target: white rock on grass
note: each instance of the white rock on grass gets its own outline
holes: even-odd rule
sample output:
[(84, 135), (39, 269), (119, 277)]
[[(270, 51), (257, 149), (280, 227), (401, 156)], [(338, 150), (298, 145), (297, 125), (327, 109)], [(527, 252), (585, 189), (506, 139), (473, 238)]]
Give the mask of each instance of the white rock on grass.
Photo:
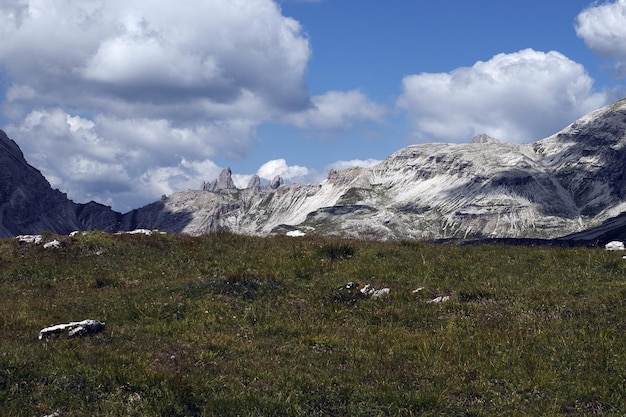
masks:
[(67, 332), (67, 336), (70, 338), (78, 336), (83, 336), (96, 333), (105, 329), (105, 323), (95, 320), (89, 319), (78, 322), (73, 322), (47, 327), (41, 330), (39, 334), (39, 339), (47, 338), (49, 337)]
[(386, 296), (388, 297), (390, 293), (390, 288), (386, 288), (378, 289), (378, 290), (371, 285), (370, 284), (366, 284), (360, 290), (360, 292), (367, 296), (369, 296), (372, 298), (376, 299), (381, 298)]
[(605, 245), (605, 249), (608, 250), (625, 250), (625, 247), (624, 242), (618, 241), (611, 241)]
[(20, 243), (32, 243), (39, 244), (43, 241), (43, 237), (40, 235), (18, 235), (16, 237)]
[(43, 245), (44, 249), (57, 249), (61, 247), (61, 242), (55, 239), (56, 240), (54, 240)]
[(149, 236), (152, 235), (152, 230), (144, 229), (137, 229), (127, 232), (129, 234), (141, 234)]
[(157, 230), (157, 229), (152, 230), (148, 229), (134, 229), (136, 230), (128, 231), (122, 231), (114, 233), (117, 235), (126, 234), (132, 234), (130, 235), (138, 234), (142, 234), (148, 236), (150, 236), (155, 233), (162, 235), (166, 235), (168, 233), (166, 232)]
[(390, 293), (390, 288), (383, 288), (378, 290), (377, 290), (372, 293), (371, 297), (375, 299), (386, 297), (389, 297)]
[(299, 230), (294, 230), (286, 233), (287, 236), (294, 237), (301, 237), (305, 236), (305, 233)]
[(427, 300), (427, 304), (435, 304), (447, 302), (450, 298), (450, 296), (440, 296), (438, 297), (437, 297), (428, 301)]

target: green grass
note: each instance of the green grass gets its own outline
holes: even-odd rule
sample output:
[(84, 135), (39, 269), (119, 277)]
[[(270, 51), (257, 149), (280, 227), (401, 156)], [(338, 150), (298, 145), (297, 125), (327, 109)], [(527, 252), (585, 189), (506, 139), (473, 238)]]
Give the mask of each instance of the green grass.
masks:
[[(626, 263), (619, 253), (593, 249), (532, 248), (497, 246), (467, 247), (439, 246), (416, 242), (382, 242), (330, 239), (315, 236), (260, 238), (219, 233), (200, 237), (165, 235), (112, 235), (92, 233), (72, 238), (62, 236), (63, 248), (45, 250), (40, 246), (19, 244), (11, 238), (0, 242), (0, 416), (42, 416), (56, 412), (63, 416), (432, 416), (626, 415)], [(105, 331), (85, 338), (37, 340), (42, 327), (89, 318), (107, 322)], [(373, 299), (345, 293), (350, 282), (391, 288), (390, 298)], [(449, 294), (447, 303), (427, 304), (428, 299)]]

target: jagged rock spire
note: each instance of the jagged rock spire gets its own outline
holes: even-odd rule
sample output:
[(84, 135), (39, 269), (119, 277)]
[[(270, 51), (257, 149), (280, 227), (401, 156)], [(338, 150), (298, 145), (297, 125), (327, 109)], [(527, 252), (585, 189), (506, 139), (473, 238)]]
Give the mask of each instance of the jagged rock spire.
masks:
[(262, 188), (261, 187), (261, 181), (260, 177), (256, 174), (254, 174), (251, 178), (246, 188), (251, 189), (251, 190), (253, 194), (257, 194), (261, 192)]
[(225, 189), (237, 189), (232, 179), (232, 173), (230, 167), (226, 167), (228, 168), (223, 169), (218, 178), (212, 182), (208, 183), (204, 183), (202, 189), (204, 191), (211, 191), (213, 192)]
[(280, 187), (280, 186), (284, 184), (284, 181), (282, 177), (277, 175), (277, 176), (274, 177), (270, 184), (270, 188), (272, 189), (276, 189)]

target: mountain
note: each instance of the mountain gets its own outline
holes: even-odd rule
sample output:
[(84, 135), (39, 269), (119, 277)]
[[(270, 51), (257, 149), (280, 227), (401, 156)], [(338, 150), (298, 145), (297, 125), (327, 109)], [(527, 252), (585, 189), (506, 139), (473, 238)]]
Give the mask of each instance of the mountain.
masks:
[(575, 234), (600, 225), (626, 210), (626, 147), (626, 99), (584, 116), (554, 136), (529, 144), (503, 143), (486, 135), (478, 135), (468, 144), (425, 144), (409, 146), (396, 152), (374, 167), (332, 171), (322, 184), (286, 185), (279, 181), (260, 188), (258, 181), (244, 189), (236, 189), (232, 182), (230, 169), (225, 169), (217, 180), (203, 185), (202, 189), (175, 193), (154, 204), (133, 211), (134, 226), (145, 228), (156, 228), (194, 234), (225, 230), (248, 234), (266, 235), (294, 230), (346, 237), (384, 239), (498, 238), (537, 238), (548, 239)]
[(18, 146), (0, 131), (0, 236), (47, 231), (64, 233), (74, 230), (130, 230), (140, 228), (179, 232), (195, 235), (218, 231), (230, 231), (243, 234), (266, 235), (294, 231), (344, 237), (382, 239), (559, 239), (563, 241), (587, 241), (626, 237), (626, 181), (626, 99), (588, 114), (553, 136), (528, 144), (503, 143), (482, 133), (465, 144), (423, 144), (409, 146), (394, 153), (374, 167), (331, 171), (322, 184), (287, 184), (278, 176), (265, 185), (254, 175), (245, 189), (236, 188), (228, 167), (213, 181), (203, 183), (200, 189), (175, 193), (149, 205), (121, 214), (97, 203), (75, 204), (58, 190), (53, 190), (40, 172), (26, 163)]
[(58, 190), (52, 188), (48, 182), (39, 171), (27, 163), (18, 145), (8, 137), (4, 132), (0, 130), (0, 237), (8, 237), (20, 234), (40, 233), (44, 231), (49, 231), (59, 233), (68, 233), (74, 230), (112, 230), (118, 222), (121, 215), (115, 212), (109, 207), (93, 202), (85, 204), (77, 204), (68, 199), (66, 195)]

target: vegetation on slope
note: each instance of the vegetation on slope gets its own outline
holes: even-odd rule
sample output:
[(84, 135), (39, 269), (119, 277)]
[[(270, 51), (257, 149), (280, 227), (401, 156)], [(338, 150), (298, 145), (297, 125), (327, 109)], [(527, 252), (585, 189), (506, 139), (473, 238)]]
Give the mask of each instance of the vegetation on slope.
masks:
[[(122, 416), (339, 415), (372, 416), (450, 415), (622, 415), (626, 413), (626, 356), (622, 353), (626, 340), (626, 263), (618, 253), (594, 249), (537, 248), (501, 246), (447, 247), (413, 242), (382, 242), (328, 239), (315, 236), (260, 238), (221, 234), (193, 237), (178, 235), (111, 235), (93, 233), (65, 238), (61, 249), (47, 249), (12, 239), (0, 240), (0, 415), (5, 416)], [(37, 340), (42, 327), (89, 318), (106, 322), (105, 331), (85, 338)], [(391, 288), (390, 296), (377, 299), (346, 293), (348, 282)], [(427, 303), (432, 297), (451, 296), (446, 303)]]

